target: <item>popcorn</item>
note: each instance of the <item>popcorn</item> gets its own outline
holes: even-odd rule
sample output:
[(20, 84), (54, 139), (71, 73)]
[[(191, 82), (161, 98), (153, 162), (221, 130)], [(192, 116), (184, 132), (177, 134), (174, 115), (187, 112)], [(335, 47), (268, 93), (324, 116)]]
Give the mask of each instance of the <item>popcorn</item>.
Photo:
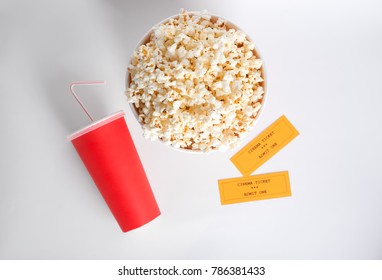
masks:
[(180, 15), (154, 28), (148, 43), (139, 47), (134, 54), (128, 69), (131, 77), (129, 87), (126, 91), (127, 100), (135, 107), (143, 128), (145, 137), (152, 140), (160, 139), (166, 144), (179, 148), (195, 150), (206, 152), (213, 150), (223, 151), (234, 148), (251, 128), (261, 107), (264, 93), (262, 73), (262, 60), (254, 55), (254, 43), (249, 41), (242, 31), (227, 28), (227, 22), (223, 19), (212, 20), (210, 15), (205, 12), (198, 14), (189, 14), (182, 10)]

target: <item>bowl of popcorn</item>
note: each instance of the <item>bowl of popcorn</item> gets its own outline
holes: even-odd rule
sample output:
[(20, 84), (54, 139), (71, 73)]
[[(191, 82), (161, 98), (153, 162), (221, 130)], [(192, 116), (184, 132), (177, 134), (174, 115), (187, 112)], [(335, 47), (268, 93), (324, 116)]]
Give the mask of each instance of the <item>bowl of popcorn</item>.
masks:
[(264, 104), (266, 85), (263, 63), (252, 41), (242, 30), (232, 23), (220, 17), (204, 12), (191, 12), (181, 11), (180, 14), (168, 18), (156, 25), (145, 35), (136, 48), (127, 70), (126, 95), (135, 116), (142, 127), (145, 138), (161, 141), (175, 149), (192, 152), (208, 152), (218, 150), (222, 151), (235, 148), (254, 125)]

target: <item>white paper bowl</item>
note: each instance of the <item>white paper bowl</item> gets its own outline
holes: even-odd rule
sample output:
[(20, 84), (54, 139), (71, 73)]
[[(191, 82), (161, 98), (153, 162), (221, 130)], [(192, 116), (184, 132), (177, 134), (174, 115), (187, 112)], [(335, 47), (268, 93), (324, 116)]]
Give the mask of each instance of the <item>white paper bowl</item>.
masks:
[[(251, 126), (251, 130), (254, 127), (260, 115), (263, 110), (267, 93), (267, 83), (265, 71), (264, 66), (264, 60), (261, 69), (262, 77), (264, 81), (260, 83), (264, 90), (263, 97), (261, 101), (261, 107), (256, 116), (253, 125)], [(179, 18), (180, 14), (177, 14), (163, 20), (152, 27), (142, 38), (137, 45), (134, 51), (137, 51), (140, 46), (145, 44), (149, 42), (151, 33), (153, 32), (153, 29), (162, 24), (167, 22), (171, 19)], [(215, 21), (220, 18), (226, 21), (226, 25), (228, 28), (232, 28), (236, 30), (239, 30), (245, 33), (248, 40), (254, 42), (247, 34), (246, 32), (230, 21), (222, 17), (210, 13), (206, 13), (211, 16), (211, 21)], [(190, 153), (207, 153), (200, 150), (196, 150), (184, 148), (176, 148), (170, 145), (166, 145), (176, 150), (185, 152)], [(143, 125), (138, 116), (137, 110), (132, 102), (130, 103), (130, 107), (135, 117), (140, 124)], [(129, 86), (131, 81), (131, 75), (127, 69), (126, 78), (126, 90)], [(254, 55), (258, 58), (262, 58), (260, 54), (256, 45), (253, 51)], [(192, 15), (201, 15), (200, 12), (193, 11), (191, 12), (187, 12), (187, 14)], [(208, 153), (218, 150), (212, 150), (207, 152)]]

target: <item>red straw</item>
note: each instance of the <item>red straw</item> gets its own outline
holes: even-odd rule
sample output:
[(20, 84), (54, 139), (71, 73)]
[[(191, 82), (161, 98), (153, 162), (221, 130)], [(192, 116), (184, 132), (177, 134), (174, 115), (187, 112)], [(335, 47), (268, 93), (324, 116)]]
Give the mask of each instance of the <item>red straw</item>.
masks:
[(94, 119), (83, 103), (79, 98), (75, 92), (74, 90), (74, 86), (79, 85), (102, 85), (106, 84), (106, 81), (85, 81), (81, 82), (72, 82), (70, 85), (70, 90), (72, 94), (82, 108), (88, 116), (92, 122)]

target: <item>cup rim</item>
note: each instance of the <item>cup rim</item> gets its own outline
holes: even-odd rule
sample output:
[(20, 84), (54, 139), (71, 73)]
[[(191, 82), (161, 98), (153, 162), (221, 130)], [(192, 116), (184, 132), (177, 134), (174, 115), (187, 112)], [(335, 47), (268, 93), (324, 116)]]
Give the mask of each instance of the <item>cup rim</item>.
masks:
[(67, 141), (70, 142), (81, 136), (99, 128), (111, 122), (124, 116), (125, 114), (124, 110), (120, 110), (116, 112), (106, 116), (98, 120), (93, 122), (86, 126), (80, 129), (79, 129), (68, 136), (67, 137)]
[[(268, 78), (262, 57), (260, 53), (259, 49), (255, 43), (254, 51), (253, 51), (256, 56), (262, 60), (261, 75), (263, 79), (262, 84), (264, 91), (263, 96), (261, 102), (261, 107), (256, 116), (253, 123), (249, 128), (249, 131), (255, 127), (258, 120), (264, 109), (264, 106), (266, 102), (267, 92), (267, 80)], [(183, 14), (178, 13), (162, 20), (156, 24), (151, 27), (141, 38), (136, 45), (130, 58), (129, 63), (130, 64), (134, 53), (141, 45), (146, 43), (154, 29), (160, 25), (172, 19), (175, 19)], [(228, 25), (236, 30), (242, 31), (250, 42), (255, 42), (245, 31), (236, 24), (229, 20), (223, 17), (209, 12), (193, 11), (187, 11), (184, 13), (191, 15), (208, 15), (216, 19), (220, 18), (225, 21)], [(205, 152), (201, 150), (196, 150), (184, 148), (177, 148), (170, 145), (166, 145), (162, 139), (157, 139), (168, 147), (177, 151), (195, 154), (206, 154), (214, 152), (219, 151), (218, 149), (211, 150)], [(139, 118), (138, 114), (135, 107), (133, 103), (129, 103), (129, 106), (134, 116), (143, 130), (143, 124)], [(125, 91), (128, 89), (131, 81), (130, 76), (128, 68), (126, 72), (125, 83)]]

